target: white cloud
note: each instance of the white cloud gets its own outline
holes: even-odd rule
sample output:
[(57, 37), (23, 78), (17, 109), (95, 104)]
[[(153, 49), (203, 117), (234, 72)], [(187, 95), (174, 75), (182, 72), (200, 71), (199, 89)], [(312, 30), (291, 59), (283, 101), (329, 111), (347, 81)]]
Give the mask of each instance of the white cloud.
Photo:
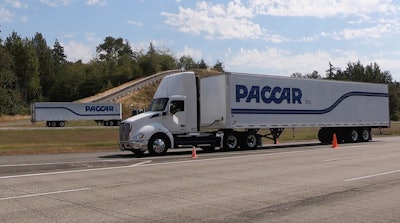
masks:
[(134, 26), (143, 26), (143, 23), (141, 22), (137, 22), (132, 20), (128, 20), (127, 23)]
[(100, 43), (102, 40), (101, 38), (97, 37), (97, 36), (95, 32), (86, 32), (85, 35), (87, 41), (91, 43), (96, 44)]
[(237, 1), (232, 1), (226, 6), (219, 4), (208, 3), (204, 1), (196, 3), (196, 8), (194, 9), (179, 7), (179, 14), (173, 14), (164, 12), (160, 13), (166, 17), (165, 23), (178, 28), (179, 31), (186, 33), (191, 33), (195, 35), (203, 35), (207, 39), (259, 39), (264, 36), (265, 32), (260, 26), (260, 25), (253, 22), (250, 19), (253, 15), (251, 10), (242, 5), (240, 1), (236, 0)]
[(224, 62), (227, 71), (236, 72), (255, 72), (269, 74), (275, 74), (285, 76), (289, 76), (296, 72), (299, 72), (305, 74), (317, 71), (323, 77), (325, 77), (326, 71), (329, 67), (329, 62), (331, 62), (333, 66), (345, 70), (349, 62), (353, 63), (359, 60), (365, 66), (375, 62), (379, 65), (382, 71), (390, 71), (394, 80), (400, 80), (400, 70), (398, 64), (398, 59), (400, 53), (396, 52), (380, 52), (378, 55), (375, 53), (364, 55), (360, 55), (358, 52), (349, 50), (340, 50), (320, 51), (322, 50), (306, 53), (297, 53), (277, 48), (267, 48), (263, 50), (255, 49), (241, 49), (234, 54), (230, 48), (227, 54), (228, 61)]
[(71, 0), (40, 0), (40, 2), (52, 7), (58, 7), (60, 4), (65, 6), (68, 5)]
[(14, 14), (1, 5), (0, 6), (0, 22), (12, 22), (13, 20)]
[(12, 7), (17, 8), (28, 8), (28, 4), (24, 3), (20, 2), (22, 1), (16, 0), (6, 0), (5, 2), (12, 5)]
[(195, 60), (195, 61), (200, 60), (203, 56), (203, 54), (201, 50), (199, 49), (191, 48), (185, 45), (183, 50), (180, 52), (176, 53), (176, 56), (179, 58), (183, 56), (189, 56)]
[(104, 0), (87, 0), (87, 4), (90, 5), (98, 5), (102, 6), (106, 5), (106, 1)]
[(331, 52), (317, 51), (308, 53), (298, 54), (285, 50), (277, 48), (266, 48), (265, 50), (253, 49), (245, 50), (247, 49), (241, 49), (226, 62), (226, 67), (231, 71), (236, 71), (257, 70), (269, 73), (270, 74), (276, 74), (288, 76), (296, 72), (304, 73), (310, 73), (314, 71), (318, 71), (320, 75), (324, 76), (326, 69), (327, 71), (329, 60), (336, 66), (340, 67), (346, 65), (350, 58), (358, 59), (357, 53), (351, 51), (341, 52)]
[(94, 56), (92, 52), (93, 47), (83, 43), (78, 43), (73, 41), (69, 41), (68, 44), (62, 44), (64, 48), (65, 54), (67, 55), (67, 59), (74, 62), (75, 61), (82, 60), (82, 62), (86, 63), (90, 61), (90, 60), (94, 58)]
[(338, 15), (342, 15), (346, 16), (351, 15), (359, 16), (363, 17), (373, 13), (392, 14), (396, 11), (396, 7), (391, 0), (333, 0), (327, 1), (305, 0), (290, 0), (285, 1), (279, 0), (271, 0), (267, 1), (263, 0), (251, 0), (250, 7), (255, 9), (256, 13), (260, 14), (276, 16), (308, 16), (321, 18), (337, 16)]

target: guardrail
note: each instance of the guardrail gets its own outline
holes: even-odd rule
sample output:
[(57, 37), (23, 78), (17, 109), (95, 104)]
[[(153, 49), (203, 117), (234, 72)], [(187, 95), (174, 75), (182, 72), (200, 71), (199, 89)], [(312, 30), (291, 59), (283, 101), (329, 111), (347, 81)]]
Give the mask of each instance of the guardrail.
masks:
[(161, 80), (164, 77), (169, 74), (180, 72), (181, 70), (177, 69), (175, 70), (171, 70), (158, 73), (144, 78), (139, 80), (126, 83), (120, 86), (105, 92), (83, 99), (79, 100), (79, 102), (113, 102), (119, 99), (120, 98), (130, 94), (148, 85), (156, 82)]

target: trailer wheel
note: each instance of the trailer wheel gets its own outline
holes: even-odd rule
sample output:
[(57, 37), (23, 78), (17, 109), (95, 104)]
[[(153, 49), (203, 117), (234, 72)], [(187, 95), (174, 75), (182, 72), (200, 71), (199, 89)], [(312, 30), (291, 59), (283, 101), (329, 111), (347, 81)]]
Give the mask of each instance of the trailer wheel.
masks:
[(371, 134), (370, 129), (366, 128), (363, 128), (361, 131), (361, 140), (365, 142), (369, 141), (371, 138)]
[(65, 127), (65, 122), (64, 121), (60, 121), (59, 123), (58, 121), (58, 126), (61, 127)]
[(235, 133), (233, 132), (225, 132), (223, 142), (223, 150), (227, 151), (230, 150), (236, 150), (238, 147), (238, 139)]
[(170, 146), (170, 144), (169, 140), (167, 136), (163, 134), (157, 134), (153, 136), (152, 136), (150, 140), (149, 139), (148, 150), (151, 155), (165, 155), (167, 151)]
[(51, 123), (51, 127), (57, 127), (57, 122), (56, 121), (52, 121)]
[(348, 132), (349, 140), (350, 142), (354, 143), (359, 141), (360, 137), (359, 137), (360, 135), (358, 131), (356, 130), (358, 129), (350, 129), (349, 134)]
[(244, 133), (243, 142), (242, 140), (241, 147), (243, 149), (257, 149), (257, 134), (251, 131), (248, 131)]

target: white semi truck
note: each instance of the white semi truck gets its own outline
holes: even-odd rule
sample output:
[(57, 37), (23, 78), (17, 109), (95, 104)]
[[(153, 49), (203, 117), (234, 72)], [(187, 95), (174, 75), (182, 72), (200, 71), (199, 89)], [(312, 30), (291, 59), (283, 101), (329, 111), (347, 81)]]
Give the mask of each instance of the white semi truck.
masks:
[(31, 104), (31, 123), (46, 121), (46, 125), (49, 127), (64, 127), (66, 121), (79, 120), (93, 120), (106, 126), (115, 126), (120, 125), (122, 118), (122, 109), (120, 103), (86, 103), (64, 102), (36, 102)]
[[(255, 149), (260, 146), (262, 137), (273, 139), (275, 143), (284, 129), (291, 128), (320, 127), (318, 138), (323, 143), (331, 143), (334, 132), (339, 142), (347, 141), (352, 142), (367, 141), (371, 140), (371, 128), (386, 127), (390, 125), (388, 106), (389, 102), (388, 85), (363, 83), (281, 77), (268, 75), (235, 73), (225, 73), (203, 77), (198, 77), (192, 72), (182, 72), (165, 76), (157, 90), (147, 112), (134, 116), (123, 121), (120, 126), (120, 137), (119, 144), (121, 150), (129, 150), (137, 154), (141, 154), (146, 151), (153, 155), (164, 155), (169, 148), (176, 148), (192, 146), (198, 146), (205, 150), (214, 150), (215, 146), (223, 150), (234, 150), (238, 148), (244, 148)], [(260, 135), (258, 130), (270, 130), (268, 134)]]

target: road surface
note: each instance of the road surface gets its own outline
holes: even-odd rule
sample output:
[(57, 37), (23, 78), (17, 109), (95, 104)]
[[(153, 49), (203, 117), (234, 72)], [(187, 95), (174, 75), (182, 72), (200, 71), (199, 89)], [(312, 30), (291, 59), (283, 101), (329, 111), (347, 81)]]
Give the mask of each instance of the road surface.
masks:
[(150, 157), (136, 158), (131, 154), (118, 151), (107, 153), (95, 153), (0, 157), (0, 222), (142, 222), (146, 223), (165, 222), (400, 222), (400, 136), (399, 137), (377, 138), (372, 142), (355, 144), (343, 144), (337, 149), (315, 143), (293, 145), (283, 144), (278, 147), (272, 146), (252, 151), (205, 153), (197, 152), (197, 159), (192, 159), (190, 151), (172, 152), (163, 157)]

